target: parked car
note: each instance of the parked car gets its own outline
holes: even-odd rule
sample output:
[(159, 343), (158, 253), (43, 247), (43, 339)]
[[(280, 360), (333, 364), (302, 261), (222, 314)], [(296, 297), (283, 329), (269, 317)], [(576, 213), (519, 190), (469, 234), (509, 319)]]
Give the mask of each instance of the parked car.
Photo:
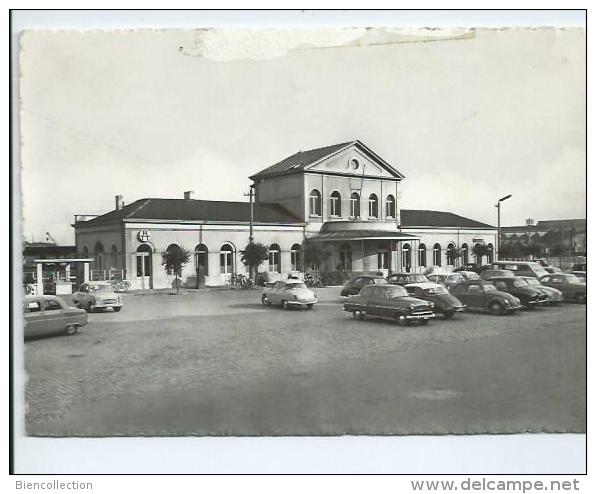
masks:
[(549, 273), (542, 265), (534, 261), (494, 261), (492, 264), (492, 269), (497, 270), (509, 270), (513, 272), (515, 276), (532, 276), (538, 279)]
[(535, 288), (542, 291), (547, 297), (547, 305), (556, 305), (564, 300), (563, 295), (561, 291), (551, 287), (546, 286), (541, 284), (539, 280), (533, 277), (519, 277), (527, 282), (530, 287)]
[(40, 295), (38, 296), (26, 296), (23, 303), (24, 309), (24, 318), (25, 322), (24, 331), (24, 337), (37, 336), (47, 334), (60, 333), (68, 335), (73, 335), (78, 332), (78, 328), (88, 323), (88, 316), (84, 310), (68, 306), (62, 299), (56, 296), (48, 295)]
[(491, 278), (490, 281), (499, 291), (506, 292), (518, 298), (522, 304), (529, 309), (533, 309), (538, 306), (546, 304), (548, 300), (547, 295), (540, 290), (529, 285), (527, 281), (520, 277), (504, 277), (502, 278)]
[(421, 283), (429, 281), (426, 276), (422, 274), (412, 273), (393, 273), (387, 277), (387, 283), (394, 285), (404, 286), (411, 283)]
[(359, 294), (361, 289), (365, 286), (376, 284), (376, 285), (380, 285), (387, 284), (386, 280), (383, 276), (379, 275), (360, 275), (362, 276), (357, 276), (347, 281), (341, 291), (341, 296), (348, 296), (355, 295)]
[(544, 268), (547, 272), (551, 274), (556, 274), (564, 272), (559, 268), (552, 266), (545, 266)]
[(508, 293), (498, 290), (489, 282), (481, 280), (475, 281), (466, 281), (455, 286), (451, 293), (467, 306), (468, 310), (477, 310), (488, 311), (494, 314), (498, 315), (515, 312), (522, 307), (520, 300), (516, 297)]
[(81, 284), (78, 290), (72, 294), (74, 303), (77, 307), (82, 308), (90, 312), (99, 309), (104, 309), (111, 308), (115, 312), (119, 312), (122, 307), (122, 300), (120, 295), (115, 292), (112, 284), (108, 282), (87, 282)]
[(579, 271), (586, 272), (587, 270), (587, 263), (577, 263), (572, 266), (572, 271)]
[(561, 291), (565, 300), (575, 301), (581, 303), (586, 303), (586, 283), (581, 281), (579, 278), (572, 274), (566, 274), (551, 274), (541, 277), (539, 281), (544, 285), (550, 287), (555, 288)]
[(434, 303), (411, 297), (404, 287), (396, 285), (370, 285), (362, 288), (359, 295), (348, 298), (343, 305), (343, 311), (352, 312), (354, 318), (362, 320), (370, 316), (392, 319), (400, 325), (405, 325), (412, 321), (418, 321), (422, 324), (426, 324), (430, 319), (435, 318)]
[(489, 269), (491, 270), (486, 270), (480, 273), (481, 280), (489, 280), (493, 278), (515, 277), (515, 275), (512, 271), (508, 270), (503, 270)]
[(587, 282), (587, 272), (585, 271), (573, 271), (569, 274), (572, 274), (576, 276), (579, 280), (583, 282)]
[(453, 272), (474, 272), (478, 274), (481, 272), (481, 267), (476, 264), (472, 263), (469, 263), (464, 266), (460, 267), (454, 269)]
[(457, 312), (464, 312), (465, 306), (442, 285), (430, 282), (423, 282), (421, 283), (414, 283), (406, 285), (405, 287), (409, 295), (415, 298), (432, 302), (434, 303), (435, 312), (441, 312), (445, 318), (451, 318)]
[(439, 284), (444, 285), (447, 289), (451, 290), (455, 286), (460, 283), (465, 281), (464, 277), (461, 273), (457, 272), (451, 273), (436, 273), (427, 275), (428, 281)]
[(305, 306), (311, 310), (317, 301), (316, 295), (307, 287), (303, 281), (299, 280), (288, 279), (282, 280), (267, 284), (263, 292), (261, 300), (263, 305), (280, 304), (285, 311), (290, 307), (300, 307)]

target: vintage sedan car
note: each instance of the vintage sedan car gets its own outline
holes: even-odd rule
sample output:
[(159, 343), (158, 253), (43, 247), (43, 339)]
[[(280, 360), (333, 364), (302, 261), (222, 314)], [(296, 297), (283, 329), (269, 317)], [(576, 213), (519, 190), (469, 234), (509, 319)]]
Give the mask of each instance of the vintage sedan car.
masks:
[(481, 280), (489, 280), (493, 278), (515, 277), (514, 271), (502, 269), (490, 269), (481, 272), (480, 275)]
[(88, 320), (87, 314), (84, 310), (68, 306), (62, 299), (56, 296), (46, 295), (39, 296), (25, 296), (23, 301), (25, 326), (24, 327), (24, 336), (27, 337), (59, 333), (70, 335), (77, 333), (79, 327), (87, 324)]
[(362, 276), (357, 276), (347, 281), (341, 291), (341, 296), (348, 296), (355, 295), (359, 294), (361, 289), (365, 286), (376, 284), (376, 285), (380, 285), (387, 284), (386, 280), (383, 276), (379, 275), (360, 275)]
[(529, 285), (527, 281), (520, 277), (505, 277), (503, 278), (491, 278), (490, 282), (500, 291), (506, 292), (518, 298), (527, 309), (533, 309), (547, 303), (548, 299), (547, 295), (540, 290)]
[(79, 289), (73, 295), (73, 300), (76, 306), (91, 312), (98, 309), (106, 309), (111, 308), (115, 312), (119, 312), (122, 307), (122, 300), (120, 295), (115, 292), (111, 283), (107, 282), (87, 282), (80, 285)]
[(465, 306), (442, 285), (430, 282), (425, 282), (421, 283), (414, 283), (406, 285), (405, 287), (409, 295), (415, 298), (429, 301), (434, 303), (435, 312), (442, 313), (445, 318), (451, 318), (457, 312), (461, 312), (465, 311)]
[(465, 281), (464, 277), (461, 273), (457, 272), (451, 273), (435, 273), (427, 275), (428, 281), (435, 283), (440, 284), (444, 286), (450, 290), (456, 285)]
[(572, 274), (566, 274), (551, 274), (541, 277), (539, 281), (542, 284), (549, 287), (555, 288), (561, 291), (565, 300), (574, 301), (581, 303), (586, 303), (587, 296), (586, 283), (581, 281), (579, 278)]
[(370, 285), (362, 288), (359, 295), (348, 298), (343, 305), (343, 310), (351, 313), (355, 319), (362, 320), (368, 317), (376, 317), (387, 318), (395, 321), (400, 325), (405, 325), (412, 321), (418, 321), (422, 324), (427, 324), (429, 320), (435, 318), (434, 306), (432, 302), (410, 297), (405, 288), (397, 285)]
[(264, 289), (261, 300), (263, 305), (280, 304), (285, 311), (291, 307), (301, 307), (305, 306), (311, 310), (317, 301), (316, 295), (311, 290), (307, 288), (304, 282), (300, 280), (288, 279), (286, 280), (280, 280), (273, 283), (268, 283)]
[(426, 276), (422, 274), (412, 273), (393, 273), (387, 277), (387, 281), (389, 284), (403, 286), (413, 283), (420, 283), (429, 282)]
[(547, 296), (547, 305), (556, 305), (564, 300), (563, 295), (561, 291), (551, 287), (546, 286), (541, 284), (539, 280), (533, 277), (527, 276), (519, 277), (519, 278), (525, 280), (528, 284), (531, 287), (539, 290)]
[(451, 293), (467, 306), (467, 310), (475, 310), (488, 311), (494, 314), (499, 315), (509, 313), (514, 313), (522, 307), (520, 300), (516, 297), (508, 293), (497, 290), (494, 285), (489, 282), (481, 280), (475, 281), (468, 281), (461, 283), (454, 287)]

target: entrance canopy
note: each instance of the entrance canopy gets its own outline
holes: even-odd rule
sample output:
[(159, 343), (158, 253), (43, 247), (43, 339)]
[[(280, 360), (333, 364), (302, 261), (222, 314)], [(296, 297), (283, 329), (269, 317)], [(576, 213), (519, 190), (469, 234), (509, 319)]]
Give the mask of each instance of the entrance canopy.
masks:
[(406, 241), (419, 240), (420, 237), (413, 235), (395, 231), (365, 230), (360, 229), (356, 230), (347, 230), (322, 233), (308, 238), (309, 241), (340, 241), (363, 240), (389, 240)]

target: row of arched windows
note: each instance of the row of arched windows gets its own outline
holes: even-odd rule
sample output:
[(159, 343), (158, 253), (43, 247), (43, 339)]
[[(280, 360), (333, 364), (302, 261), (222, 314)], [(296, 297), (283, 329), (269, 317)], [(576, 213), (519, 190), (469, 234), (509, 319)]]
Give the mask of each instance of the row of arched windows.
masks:
[[(309, 195), (309, 214), (312, 216), (322, 216), (322, 199), (321, 194), (317, 189), (313, 189)], [(341, 195), (338, 191), (334, 191), (330, 194), (329, 201), (329, 215), (332, 217), (342, 217), (342, 199)], [(358, 219), (361, 215), (361, 200), (360, 195), (356, 192), (352, 192), (349, 201), (349, 217)], [(368, 218), (379, 218), (379, 200), (376, 194), (372, 193), (368, 199)], [(396, 201), (394, 196), (390, 194), (386, 197), (385, 204), (386, 218), (396, 218)]]

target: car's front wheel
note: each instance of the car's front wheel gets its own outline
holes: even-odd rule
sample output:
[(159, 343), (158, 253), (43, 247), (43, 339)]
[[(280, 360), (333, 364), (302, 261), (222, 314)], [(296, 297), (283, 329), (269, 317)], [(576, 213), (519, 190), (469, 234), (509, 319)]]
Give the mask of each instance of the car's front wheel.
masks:
[(578, 292), (575, 296), (575, 301), (579, 303), (586, 303), (586, 294), (582, 292)]
[(289, 306), (287, 301), (282, 299), (281, 304), (283, 310), (288, 310)]
[(406, 318), (405, 314), (401, 313), (395, 313), (394, 318), (399, 326), (406, 326), (408, 322), (407, 318)]
[(310, 303), (311, 304), (307, 304), (307, 307), (309, 310), (313, 308), (314, 304)]
[(93, 312), (94, 310), (94, 305), (90, 302), (89, 302), (86, 307), (87, 308), (85, 308), (87, 312)]
[(64, 334), (70, 336), (76, 334), (78, 330), (78, 327), (74, 325), (68, 325), (64, 330)]
[(364, 318), (364, 314), (363, 312), (359, 310), (355, 310), (352, 314), (354, 319), (359, 320), (363, 320)]
[(264, 294), (261, 299), (262, 304), (265, 305), (269, 305), (269, 302), (266, 296)]
[(113, 308), (114, 312), (118, 312), (120, 311), (122, 307), (115, 307)]
[(492, 302), (489, 306), (489, 310), (492, 314), (496, 315), (500, 315), (504, 314), (505, 310), (503, 306), (498, 302)]

